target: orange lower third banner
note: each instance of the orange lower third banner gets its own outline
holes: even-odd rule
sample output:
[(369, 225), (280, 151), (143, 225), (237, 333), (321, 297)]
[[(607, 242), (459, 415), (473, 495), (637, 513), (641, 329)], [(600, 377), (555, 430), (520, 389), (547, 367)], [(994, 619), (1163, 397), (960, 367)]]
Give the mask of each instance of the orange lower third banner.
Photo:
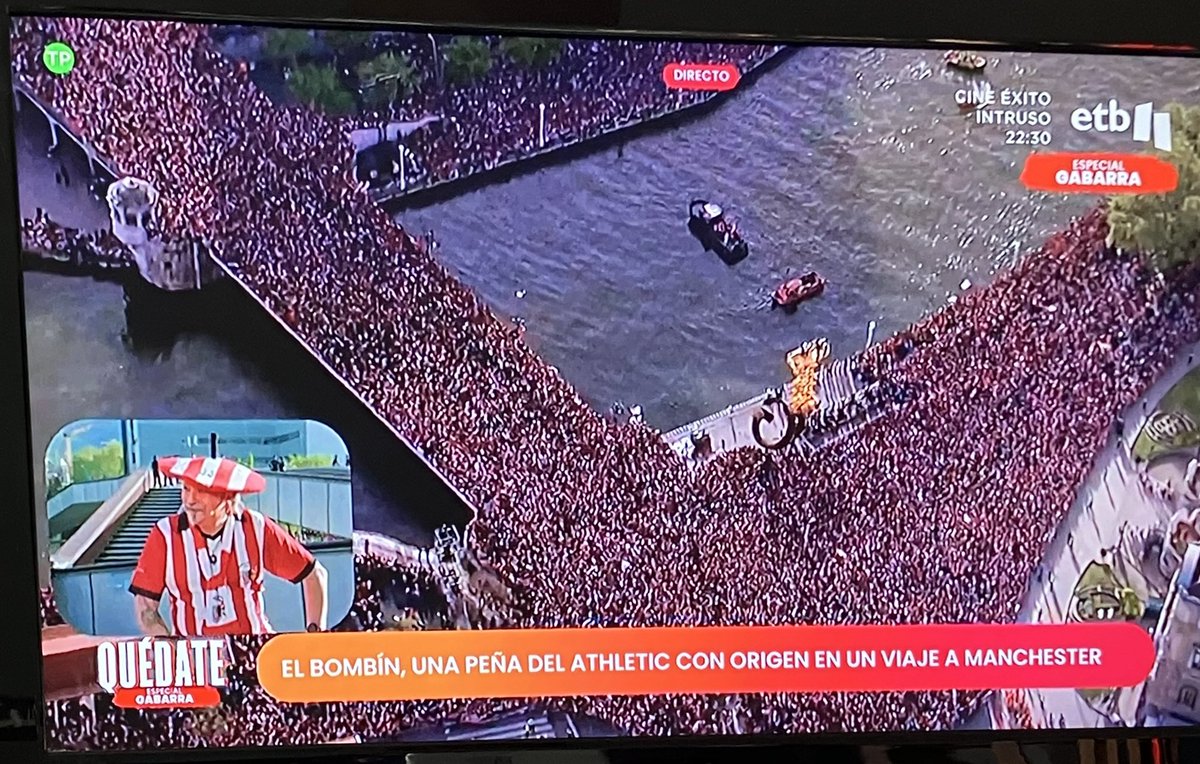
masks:
[(258, 676), (266, 692), (283, 702), (616, 695), (1003, 689), (1012, 688), (1110, 688), (1136, 685), (1148, 676), (1156, 657), (1150, 635), (1131, 623), (1044, 625), (786, 626), (750, 627), (640, 628), (282, 634), (268, 641), (257, 658)]

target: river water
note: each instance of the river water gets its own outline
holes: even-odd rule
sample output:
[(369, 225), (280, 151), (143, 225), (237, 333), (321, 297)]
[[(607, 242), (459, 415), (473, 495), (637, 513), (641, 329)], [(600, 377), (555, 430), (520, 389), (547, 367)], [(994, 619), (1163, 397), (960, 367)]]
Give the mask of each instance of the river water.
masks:
[[(664, 429), (684, 424), (785, 381), (784, 352), (812, 337), (828, 337), (836, 355), (846, 356), (865, 346), (868, 322), (878, 321), (877, 338), (893, 332), (944, 304), (966, 278), (978, 285), (1096, 202), (1096, 198), (1028, 193), (1017, 180), (1029, 146), (1005, 145), (1004, 127), (976, 124), (952, 100), (967, 78), (944, 69), (939, 51), (811, 48), (798, 50), (713, 111), (631, 137), (619, 149), (612, 147), (397, 215), (410, 230), (436, 229), (442, 260), (501, 313), (526, 319), (528, 341), (599, 408), (618, 400), (643, 406), (649, 423)], [(1200, 62), (1180, 59), (1017, 54), (994, 54), (985, 75), (994, 86), (1050, 92), (1051, 150), (1143, 150), (1129, 135), (1079, 134), (1068, 125), (1070, 111), (1115, 97), (1127, 110), (1140, 101), (1200, 103)], [(725, 204), (751, 242), (751, 257), (731, 269), (703, 250), (685, 229), (686, 203), (697, 196)], [(781, 280), (810, 270), (819, 271), (828, 281), (826, 292), (791, 315), (769, 309), (768, 295)]]

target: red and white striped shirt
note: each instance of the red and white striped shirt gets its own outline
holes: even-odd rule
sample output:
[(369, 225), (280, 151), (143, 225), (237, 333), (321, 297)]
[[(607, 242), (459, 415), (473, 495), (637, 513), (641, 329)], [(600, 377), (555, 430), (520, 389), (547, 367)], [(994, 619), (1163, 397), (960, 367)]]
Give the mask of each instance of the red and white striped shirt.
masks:
[(229, 516), (217, 537), (207, 537), (190, 524), (185, 513), (181, 512), (159, 521), (147, 537), (129, 588), (132, 593), (160, 601), (164, 590), (170, 598), (170, 626), (175, 636), (210, 636), (250, 633), (271, 633), (263, 596), (264, 571), (297, 584), (313, 570), (316, 561), (311, 553), (276, 522), (258, 512), (239, 505), (237, 511)]

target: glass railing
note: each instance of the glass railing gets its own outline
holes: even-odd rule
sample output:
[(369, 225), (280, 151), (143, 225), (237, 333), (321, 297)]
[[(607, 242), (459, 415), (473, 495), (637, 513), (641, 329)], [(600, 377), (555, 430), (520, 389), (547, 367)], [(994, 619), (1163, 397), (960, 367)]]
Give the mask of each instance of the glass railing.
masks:
[(114, 478), (70, 484), (47, 500), (47, 517), (54, 517), (73, 504), (101, 502), (107, 500), (119, 487), (128, 475), (122, 475)]
[(265, 472), (266, 488), (262, 493), (243, 495), (242, 500), (245, 505), (289, 527), (299, 527), (337, 538), (352, 538), (353, 528), (350, 480), (343, 478), (299, 475)]

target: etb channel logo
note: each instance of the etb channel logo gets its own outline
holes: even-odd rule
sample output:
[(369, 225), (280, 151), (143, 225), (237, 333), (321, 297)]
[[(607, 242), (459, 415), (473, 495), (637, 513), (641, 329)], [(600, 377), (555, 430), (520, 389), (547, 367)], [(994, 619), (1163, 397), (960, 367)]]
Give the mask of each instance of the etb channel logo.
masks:
[(1075, 110), (1070, 116), (1070, 123), (1076, 131), (1087, 132), (1094, 131), (1098, 132), (1123, 133), (1132, 129), (1132, 136), (1135, 141), (1144, 142), (1152, 142), (1155, 148), (1164, 151), (1170, 151), (1172, 147), (1172, 131), (1170, 112), (1155, 111), (1152, 101), (1134, 105), (1132, 116), (1129, 111), (1121, 107), (1116, 99), (1110, 99), (1089, 109), (1082, 107)]

